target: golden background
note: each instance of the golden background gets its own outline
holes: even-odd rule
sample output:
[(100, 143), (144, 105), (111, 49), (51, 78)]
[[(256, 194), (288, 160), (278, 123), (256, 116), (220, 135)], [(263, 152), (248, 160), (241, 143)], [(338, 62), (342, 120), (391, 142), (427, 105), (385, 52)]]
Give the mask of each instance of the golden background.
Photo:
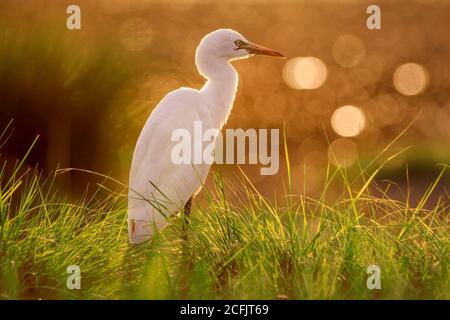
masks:
[[(335, 141), (351, 171), (369, 161), (416, 119), (404, 135), (394, 144), (392, 154), (410, 145), (407, 151), (389, 164), (380, 179), (393, 180), (405, 187), (406, 165), (413, 190), (420, 194), (439, 169), (436, 164), (450, 162), (450, 75), (449, 54), (450, 6), (448, 1), (376, 1), (381, 8), (381, 30), (369, 30), (366, 25), (368, 1), (130, 1), (120, 0), (62, 1), (4, 1), (0, 2), (0, 130), (13, 118), (15, 131), (0, 151), (12, 164), (25, 153), (36, 135), (41, 135), (27, 161), (30, 166), (38, 165), (46, 175), (59, 166), (88, 169), (110, 175), (126, 183), (135, 141), (149, 114), (166, 93), (181, 86), (200, 88), (205, 80), (197, 73), (194, 61), (195, 48), (204, 35), (218, 28), (233, 28), (251, 41), (277, 49), (287, 56), (286, 60), (258, 57), (233, 63), (240, 74), (239, 89), (227, 128), (286, 128), (295, 189), (312, 195), (320, 191), (329, 157), (329, 145)], [(313, 91), (293, 89), (283, 77), (286, 63), (297, 57), (315, 57), (325, 64), (327, 72), (325, 83)], [(363, 112), (365, 120), (361, 133), (344, 139), (332, 129), (331, 119), (337, 108), (351, 104)], [(259, 166), (243, 166), (244, 170), (263, 193), (270, 195), (283, 186), (287, 175), (284, 160), (280, 158), (280, 172), (274, 176), (259, 176)], [(72, 172), (59, 176), (57, 182), (63, 191), (75, 196), (96, 179), (93, 175)], [(81, 30), (68, 30), (66, 9), (72, 3), (81, 7)], [(404, 63), (416, 63), (419, 68), (399, 77), (395, 87), (394, 72)], [(231, 177), (237, 172), (236, 165), (215, 167)], [(410, 96), (398, 92), (403, 87), (421, 92)], [(449, 180), (447, 175), (440, 191), (448, 195)]]

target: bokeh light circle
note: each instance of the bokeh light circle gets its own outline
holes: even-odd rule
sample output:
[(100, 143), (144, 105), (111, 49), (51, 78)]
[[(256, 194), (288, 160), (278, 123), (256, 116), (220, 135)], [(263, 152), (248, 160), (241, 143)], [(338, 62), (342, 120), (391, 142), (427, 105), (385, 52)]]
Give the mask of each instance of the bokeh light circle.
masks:
[(340, 135), (344, 137), (352, 137), (360, 134), (363, 130), (366, 124), (366, 118), (364, 112), (359, 108), (351, 105), (347, 105), (339, 108), (333, 113), (331, 121), (332, 126), (335, 132)]
[(352, 140), (345, 138), (338, 138), (331, 143), (328, 149), (328, 155), (331, 163), (338, 167), (349, 167), (354, 164), (357, 159), (358, 153), (357, 146)]
[(332, 50), (333, 56), (335, 60), (340, 66), (348, 68), (356, 67), (358, 65), (364, 60), (366, 53), (365, 45), (358, 37), (351, 35), (341, 35), (335, 42)]
[(394, 85), (397, 91), (406, 96), (416, 95), (424, 91), (427, 87), (429, 78), (427, 70), (421, 65), (416, 63), (407, 63), (399, 66), (394, 73), (393, 79)]
[(119, 34), (120, 41), (123, 46), (127, 49), (131, 51), (140, 51), (144, 50), (151, 44), (152, 40), (152, 30), (150, 26), (144, 19), (138, 18), (131, 18), (123, 23), (120, 29)]
[(327, 77), (327, 68), (325, 64), (319, 59), (314, 57), (296, 57), (296, 58), (289, 60), (285, 65), (283, 69), (283, 77), (286, 83), (291, 87), (295, 89), (315, 89), (321, 86), (326, 81)]

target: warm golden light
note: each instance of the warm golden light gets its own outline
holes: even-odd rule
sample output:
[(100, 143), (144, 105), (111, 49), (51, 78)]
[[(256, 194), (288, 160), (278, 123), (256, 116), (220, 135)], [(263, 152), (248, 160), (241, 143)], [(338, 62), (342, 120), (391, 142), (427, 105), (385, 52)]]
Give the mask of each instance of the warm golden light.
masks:
[(436, 125), (437, 127), (440, 131), (443, 136), (447, 138), (450, 138), (450, 110), (442, 108), (438, 110), (435, 121), (436, 121)]
[(332, 126), (335, 132), (340, 135), (344, 137), (350, 137), (355, 136), (361, 133), (364, 128), (366, 123), (366, 119), (364, 114), (362, 110), (354, 106), (349, 105), (338, 108), (333, 114), (331, 121)]
[(298, 57), (288, 61), (285, 65), (283, 71), (283, 77), (286, 83), (291, 87), (295, 89), (315, 89), (319, 87), (326, 81), (327, 75), (327, 70), (326, 66), (320, 59), (313, 57)]
[(371, 116), (376, 123), (376, 126), (381, 127), (388, 125), (393, 125), (403, 121), (408, 112), (407, 107), (407, 103), (404, 97), (397, 94), (381, 94), (371, 101), (366, 104), (366, 106), (371, 112)]
[(152, 30), (149, 24), (145, 20), (138, 18), (132, 18), (123, 23), (120, 30), (119, 35), (120, 40), (122, 45), (127, 49), (133, 51), (140, 51), (144, 50), (151, 44), (152, 38)]
[(303, 194), (311, 194), (319, 190), (321, 186), (323, 181), (323, 177), (318, 173), (317, 168), (306, 163), (301, 163), (293, 166), (292, 171), (292, 179), (294, 187), (299, 192)]
[(348, 167), (354, 164), (357, 158), (358, 153), (357, 146), (354, 142), (349, 139), (343, 138), (338, 138), (331, 143), (328, 149), (328, 155), (330, 160), (333, 165), (340, 167)]
[(402, 94), (407, 96), (416, 95), (424, 91), (428, 84), (428, 74), (426, 69), (422, 65), (415, 63), (407, 63), (399, 66), (396, 70), (393, 77), (394, 85), (398, 92)]
[(296, 152), (296, 157), (299, 163), (305, 163), (309, 166), (321, 166), (326, 165), (327, 161), (326, 150), (327, 152), (327, 146), (319, 136), (312, 135), (308, 137), (303, 141), (299, 147)]
[(366, 52), (365, 45), (360, 39), (355, 36), (351, 35), (343, 35), (338, 38), (335, 42), (333, 46), (333, 56), (336, 62), (343, 67), (350, 68), (354, 67), (360, 64), (364, 60)]
[(115, 15), (113, 14), (135, 12), (141, 10), (146, 10), (152, 5), (152, 1), (148, 1), (126, 0), (96, 0), (97, 4), (105, 13)]

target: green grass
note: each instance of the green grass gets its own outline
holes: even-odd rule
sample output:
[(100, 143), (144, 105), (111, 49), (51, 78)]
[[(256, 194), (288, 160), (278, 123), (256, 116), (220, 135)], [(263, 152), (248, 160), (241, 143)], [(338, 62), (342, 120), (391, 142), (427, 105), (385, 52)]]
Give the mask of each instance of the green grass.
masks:
[[(187, 241), (182, 240), (183, 219), (174, 216), (168, 226), (150, 242), (139, 246), (129, 246), (127, 242), (125, 190), (114, 192), (101, 185), (97, 192), (74, 203), (67, 200), (53, 187), (53, 177), (44, 178), (36, 171), (24, 168), (24, 161), (16, 163), (14, 172), (8, 172), (5, 164), (0, 171), (0, 298), (8, 299), (276, 299), (449, 299), (449, 200), (444, 197), (429, 209), (428, 199), (447, 168), (443, 165), (441, 173), (423, 196), (417, 207), (410, 207), (407, 202), (391, 200), (375, 183), (375, 178), (388, 158), (378, 168), (361, 168), (360, 174), (353, 178), (343, 169), (329, 167), (321, 195), (315, 199), (291, 192), (296, 182), (287, 177), (286, 190), (277, 202), (270, 201), (260, 194), (242, 171), (240, 183), (226, 182), (216, 173), (213, 186), (203, 192), (203, 201), (195, 201), (187, 229)], [(66, 267), (77, 264), (81, 269), (81, 290), (69, 290), (66, 286)], [(367, 267), (373, 263), (381, 268), (381, 290), (367, 290)], [(340, 185), (343, 191), (336, 199), (329, 200), (329, 190), (331, 185)]]

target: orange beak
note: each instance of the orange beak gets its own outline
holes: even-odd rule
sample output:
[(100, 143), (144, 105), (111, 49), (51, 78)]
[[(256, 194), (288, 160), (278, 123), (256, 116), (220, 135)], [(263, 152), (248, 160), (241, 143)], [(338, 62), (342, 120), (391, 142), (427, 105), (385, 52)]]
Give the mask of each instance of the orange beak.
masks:
[(256, 54), (272, 56), (285, 58), (285, 55), (277, 51), (266, 47), (251, 43), (248, 43), (245, 47), (246, 50), (251, 54)]

